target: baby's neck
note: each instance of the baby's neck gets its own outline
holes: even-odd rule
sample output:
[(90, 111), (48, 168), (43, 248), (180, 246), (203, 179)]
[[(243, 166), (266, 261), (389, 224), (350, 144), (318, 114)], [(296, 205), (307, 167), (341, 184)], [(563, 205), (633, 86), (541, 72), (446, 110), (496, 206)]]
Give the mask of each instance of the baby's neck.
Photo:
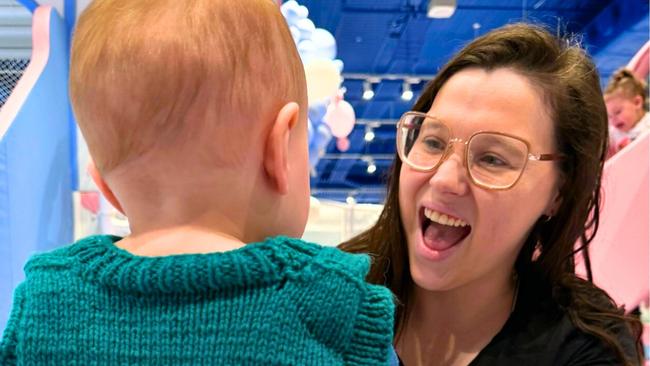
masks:
[(235, 249), (242, 247), (245, 243), (241, 240), (229, 234), (213, 230), (209, 230), (199, 226), (184, 225), (180, 226), (155, 230), (129, 236), (116, 243), (116, 246), (138, 256), (164, 256), (186, 254), (203, 254), (217, 252), (222, 252)]
[(144, 256), (157, 256), (179, 254), (218, 252), (238, 248), (249, 242), (263, 240), (268, 234), (261, 229), (263, 221), (252, 207), (258, 208), (263, 204), (256, 193), (254, 179), (247, 180), (231, 171), (219, 171), (223, 176), (218, 179), (213, 176), (196, 172), (190, 173), (177, 173), (165, 180), (151, 178), (146, 174), (125, 173), (121, 175), (114, 175), (112, 180), (108, 181), (128, 218), (132, 234), (117, 245), (132, 253)]

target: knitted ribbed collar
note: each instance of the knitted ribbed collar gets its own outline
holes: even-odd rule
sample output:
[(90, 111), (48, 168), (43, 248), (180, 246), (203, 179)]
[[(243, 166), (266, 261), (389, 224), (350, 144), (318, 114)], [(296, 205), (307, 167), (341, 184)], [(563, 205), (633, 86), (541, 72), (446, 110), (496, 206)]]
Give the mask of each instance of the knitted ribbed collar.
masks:
[(208, 290), (245, 288), (266, 286), (283, 280), (286, 276), (299, 270), (317, 253), (320, 247), (300, 240), (283, 237), (270, 238), (260, 243), (253, 243), (232, 251), (206, 254), (177, 255), (161, 257), (148, 257), (136, 256), (114, 245), (122, 238), (114, 236), (91, 236), (67, 248), (80, 267), (82, 276), (90, 281), (112, 288), (127, 292), (146, 294), (198, 293)]

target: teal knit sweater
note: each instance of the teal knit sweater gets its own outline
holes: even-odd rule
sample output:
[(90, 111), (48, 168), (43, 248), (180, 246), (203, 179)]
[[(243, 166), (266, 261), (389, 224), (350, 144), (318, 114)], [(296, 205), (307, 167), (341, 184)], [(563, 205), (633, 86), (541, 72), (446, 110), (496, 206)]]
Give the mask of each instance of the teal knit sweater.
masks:
[(369, 268), (369, 258), (284, 237), (275, 238), (224, 253), (147, 257), (134, 256), (114, 245), (118, 237), (94, 236), (49, 253), (35, 256), (26, 265), (26, 280), (16, 289), (13, 309), (0, 346), (0, 365), (322, 365), (387, 365), (392, 337), (394, 304), (390, 292), (385, 288), (368, 284), (363, 280)]

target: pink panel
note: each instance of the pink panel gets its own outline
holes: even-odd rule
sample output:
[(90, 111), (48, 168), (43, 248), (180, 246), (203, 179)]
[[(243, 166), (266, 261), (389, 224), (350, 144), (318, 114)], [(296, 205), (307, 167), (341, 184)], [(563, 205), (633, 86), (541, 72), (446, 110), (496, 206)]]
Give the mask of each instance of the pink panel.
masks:
[[(650, 134), (645, 134), (637, 139), (606, 162), (603, 182), (604, 202), (599, 230), (590, 248), (594, 281), (597, 285), (606, 290), (618, 304), (623, 305), (629, 310), (639, 305), (641, 301), (648, 298), (650, 283), (650, 178)], [(582, 262), (577, 269), (577, 273), (584, 276), (585, 272)]]
[(650, 41), (648, 41), (637, 53), (628, 64), (627, 68), (633, 71), (638, 78), (645, 80), (649, 73), (650, 69)]

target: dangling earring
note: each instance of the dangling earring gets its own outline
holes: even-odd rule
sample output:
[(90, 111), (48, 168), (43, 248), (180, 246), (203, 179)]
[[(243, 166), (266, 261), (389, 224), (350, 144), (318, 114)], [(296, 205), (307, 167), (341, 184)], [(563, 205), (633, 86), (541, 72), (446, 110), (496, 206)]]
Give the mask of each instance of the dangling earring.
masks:
[(554, 217), (552, 216), (542, 215), (546, 217), (545, 218), (543, 222), (546, 223), (547, 223)]

